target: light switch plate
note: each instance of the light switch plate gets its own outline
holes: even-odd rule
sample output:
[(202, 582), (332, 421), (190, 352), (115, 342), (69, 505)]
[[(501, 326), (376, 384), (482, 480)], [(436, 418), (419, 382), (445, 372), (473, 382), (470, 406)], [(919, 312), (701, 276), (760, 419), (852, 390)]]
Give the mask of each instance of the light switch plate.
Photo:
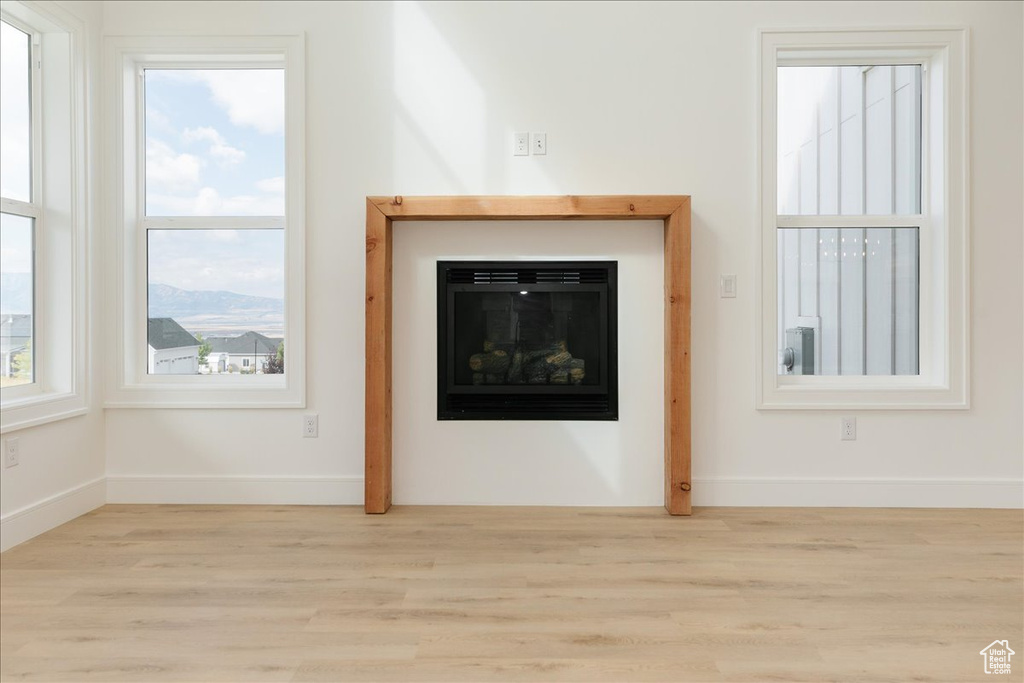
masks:
[(722, 274), (720, 281), (720, 298), (735, 298), (736, 294), (737, 276), (734, 274)]
[(540, 132), (540, 133), (531, 133), (531, 150), (533, 155), (546, 155), (546, 133)]

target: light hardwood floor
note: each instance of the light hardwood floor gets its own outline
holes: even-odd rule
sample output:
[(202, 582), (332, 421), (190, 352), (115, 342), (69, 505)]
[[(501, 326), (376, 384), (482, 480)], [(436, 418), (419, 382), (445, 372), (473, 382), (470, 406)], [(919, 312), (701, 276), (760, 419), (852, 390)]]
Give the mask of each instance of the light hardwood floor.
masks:
[(1, 680), (121, 681), (984, 681), (980, 649), (1001, 638), (1018, 652), (1010, 680), (1024, 680), (1023, 512), (956, 510), (697, 508), (692, 518), (671, 518), (658, 509), (396, 507), (386, 516), (366, 516), (356, 507), (112, 506), (111, 504), (0, 555), (0, 676)]

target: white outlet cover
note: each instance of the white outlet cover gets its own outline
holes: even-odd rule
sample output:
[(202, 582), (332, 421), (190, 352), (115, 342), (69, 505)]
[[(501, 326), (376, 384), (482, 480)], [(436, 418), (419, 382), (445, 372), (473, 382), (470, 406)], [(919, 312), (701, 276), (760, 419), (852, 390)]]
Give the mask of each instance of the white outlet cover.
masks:
[(3, 445), (3, 452), (4, 468), (16, 467), (19, 463), (19, 443), (17, 438), (7, 438)]
[(303, 415), (303, 438), (318, 438), (318, 415), (312, 414)]
[(530, 152), (529, 133), (525, 132), (517, 132), (513, 134), (513, 156), (528, 156)]

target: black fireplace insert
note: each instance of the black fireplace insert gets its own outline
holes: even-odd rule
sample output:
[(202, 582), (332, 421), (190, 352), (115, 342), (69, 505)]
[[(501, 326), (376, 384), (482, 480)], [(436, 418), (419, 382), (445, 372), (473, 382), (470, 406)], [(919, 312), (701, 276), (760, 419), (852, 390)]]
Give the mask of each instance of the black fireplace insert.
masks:
[(490, 262), (442, 261), (438, 265), (438, 419), (513, 420), (618, 420), (616, 261), (516, 261)]

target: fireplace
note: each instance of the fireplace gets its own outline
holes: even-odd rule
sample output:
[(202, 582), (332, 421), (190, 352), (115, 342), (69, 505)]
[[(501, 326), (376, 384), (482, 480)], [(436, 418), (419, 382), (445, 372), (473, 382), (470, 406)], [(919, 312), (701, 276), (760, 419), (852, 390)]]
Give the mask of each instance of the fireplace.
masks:
[(490, 262), (438, 261), (438, 420), (618, 420), (616, 284), (616, 261), (532, 261)]

